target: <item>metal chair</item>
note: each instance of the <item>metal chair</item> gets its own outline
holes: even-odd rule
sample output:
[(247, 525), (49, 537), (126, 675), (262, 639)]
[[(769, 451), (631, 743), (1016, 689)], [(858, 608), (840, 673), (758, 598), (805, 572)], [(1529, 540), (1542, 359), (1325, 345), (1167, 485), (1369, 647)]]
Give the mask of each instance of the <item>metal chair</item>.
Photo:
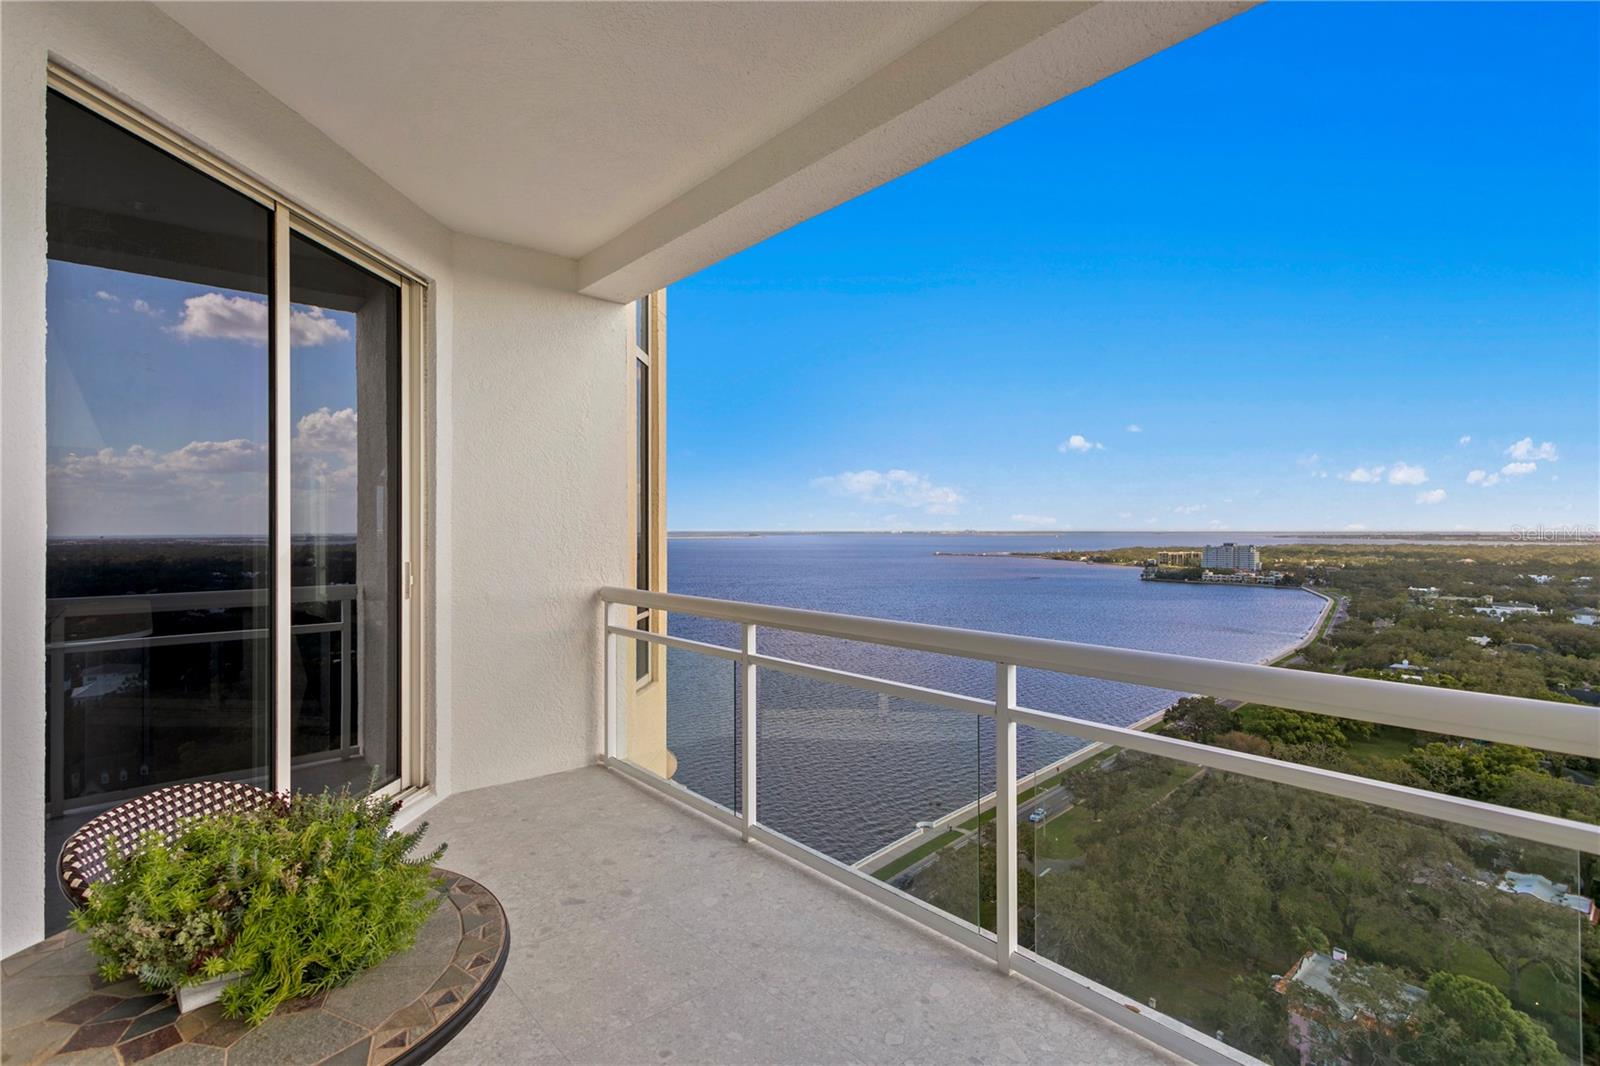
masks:
[(57, 865), (60, 888), (74, 908), (84, 905), (89, 887), (105, 877), (108, 871), (107, 840), (114, 836), (125, 855), (148, 831), (160, 832), (169, 844), (177, 839), (181, 821), (222, 812), (252, 810), (276, 799), (275, 794), (253, 785), (234, 781), (210, 780), (163, 787), (116, 806), (94, 817), (64, 842)]

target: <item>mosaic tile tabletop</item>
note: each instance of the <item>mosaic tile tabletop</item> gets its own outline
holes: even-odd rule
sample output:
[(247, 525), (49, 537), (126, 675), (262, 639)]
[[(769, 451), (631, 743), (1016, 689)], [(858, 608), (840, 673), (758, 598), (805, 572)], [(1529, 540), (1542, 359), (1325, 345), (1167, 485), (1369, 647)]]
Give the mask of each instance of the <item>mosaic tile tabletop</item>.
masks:
[(217, 1003), (180, 1016), (171, 996), (147, 993), (134, 980), (105, 984), (82, 934), (73, 931), (57, 935), (0, 962), (0, 1058), (6, 1066), (50, 1062), (112, 1066), (146, 1062), (158, 1066), (279, 1066), (286, 1063), (338, 1066), (401, 1066), (424, 1061), (462, 1027), (495, 988), (509, 945), (505, 913), (492, 893), (469, 878), (440, 869), (446, 900), (420, 929), (415, 946), (328, 993), (284, 1004), (259, 1028), (223, 1017)]

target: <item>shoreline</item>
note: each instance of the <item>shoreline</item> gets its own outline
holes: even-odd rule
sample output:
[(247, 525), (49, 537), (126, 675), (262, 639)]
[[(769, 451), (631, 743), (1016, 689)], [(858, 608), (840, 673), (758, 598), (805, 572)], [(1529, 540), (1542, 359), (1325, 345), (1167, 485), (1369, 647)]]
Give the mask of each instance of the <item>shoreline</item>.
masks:
[[(979, 817), (994, 807), (998, 793), (991, 792), (934, 820), (921, 823), (910, 833), (891, 841), (851, 864), (854, 869), (872, 875), (966, 821)], [(1091, 742), (1017, 779), (1018, 793), (1042, 786), (1052, 777), (1057, 777), (1073, 767), (1117, 747), (1109, 742)], [(1322, 608), (1302, 638), (1287, 649), (1258, 658), (1255, 665), (1274, 667), (1299, 653), (1323, 636), (1339, 601), (1334, 597), (1306, 586), (1292, 586), (1324, 600)], [(1201, 693), (1188, 693), (1127, 726), (1131, 730), (1145, 731), (1161, 723), (1167, 712), (1181, 700)], [(926, 860), (919, 860), (914, 866), (898, 872), (893, 876), (900, 877)], [(945, 848), (941, 847), (925, 858), (930, 858)]]

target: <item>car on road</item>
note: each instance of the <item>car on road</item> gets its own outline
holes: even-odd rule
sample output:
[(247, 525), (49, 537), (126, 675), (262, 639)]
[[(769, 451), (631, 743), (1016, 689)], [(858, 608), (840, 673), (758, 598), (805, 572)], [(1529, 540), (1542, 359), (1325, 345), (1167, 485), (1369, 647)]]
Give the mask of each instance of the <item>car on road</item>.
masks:
[(1042, 806), (1035, 808), (1028, 816), (1028, 822), (1036, 824), (1043, 821), (1046, 816), (1046, 809)]

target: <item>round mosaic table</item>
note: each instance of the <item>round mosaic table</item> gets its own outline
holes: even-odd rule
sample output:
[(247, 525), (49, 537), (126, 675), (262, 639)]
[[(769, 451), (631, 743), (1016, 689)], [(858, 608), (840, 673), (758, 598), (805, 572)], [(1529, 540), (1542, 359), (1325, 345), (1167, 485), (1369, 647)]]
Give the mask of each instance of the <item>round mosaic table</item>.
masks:
[(510, 944), (505, 914), (495, 895), (467, 877), (439, 869), (445, 899), (419, 931), (415, 946), (327, 993), (283, 1004), (265, 1023), (253, 1029), (242, 1022), (223, 1018), (217, 1003), (180, 1016), (171, 996), (147, 993), (133, 979), (109, 984), (99, 977), (82, 933), (61, 933), (4, 960), (0, 992), (0, 1045), (6, 1065), (54, 1061), (111, 1066), (148, 1062), (157, 1066), (239, 1066), (313, 1063), (342, 1066), (404, 1066), (425, 1061), (450, 1040), (484, 1004), (500, 978)]

